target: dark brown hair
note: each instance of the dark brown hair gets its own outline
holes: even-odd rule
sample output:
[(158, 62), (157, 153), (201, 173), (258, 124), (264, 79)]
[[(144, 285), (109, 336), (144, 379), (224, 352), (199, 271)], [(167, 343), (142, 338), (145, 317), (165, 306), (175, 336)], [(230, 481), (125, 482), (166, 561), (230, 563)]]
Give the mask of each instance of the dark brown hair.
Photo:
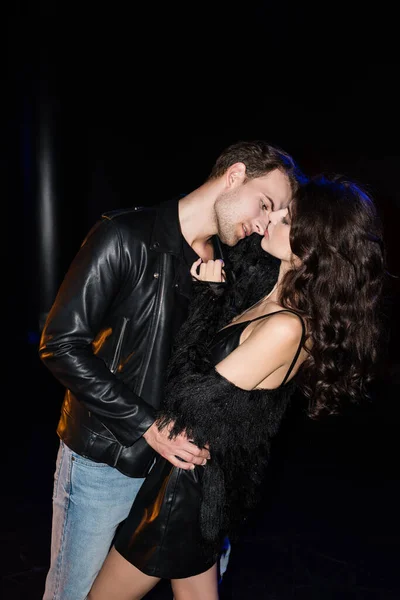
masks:
[(283, 280), (281, 302), (302, 312), (308, 321), (310, 345), (308, 358), (303, 364), (299, 374), (302, 390), (309, 401), (309, 415), (315, 417), (321, 413), (336, 414), (343, 400), (356, 401), (366, 394), (373, 375), (373, 367), (377, 362), (382, 336), (381, 308), (383, 283), (385, 272), (381, 223), (373, 199), (360, 185), (337, 176), (331, 177), (320, 175), (299, 188), (291, 208), (292, 221), (290, 235), (290, 242), (293, 253), (302, 261), (286, 274)]

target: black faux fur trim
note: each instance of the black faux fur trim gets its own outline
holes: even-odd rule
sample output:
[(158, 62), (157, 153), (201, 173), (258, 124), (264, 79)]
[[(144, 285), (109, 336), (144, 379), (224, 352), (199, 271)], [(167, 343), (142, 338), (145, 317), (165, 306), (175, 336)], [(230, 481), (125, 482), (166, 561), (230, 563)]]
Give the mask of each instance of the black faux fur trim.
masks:
[(233, 318), (257, 302), (271, 291), (278, 278), (280, 261), (267, 253), (261, 248), (261, 236), (253, 234), (233, 247), (222, 246), (227, 271), (231, 274), (229, 279), (232, 283), (227, 290), (221, 324), (228, 324)]
[(292, 383), (276, 390), (257, 390), (247, 391), (239, 388), (221, 376), (213, 367), (204, 372), (193, 356), (185, 366), (185, 376), (170, 379), (166, 406), (161, 417), (161, 427), (173, 422), (172, 436), (184, 431), (200, 447), (209, 444), (211, 455), (203, 476), (203, 495), (200, 519), (203, 537), (208, 541), (215, 541), (224, 532), (232, 536), (248, 512), (258, 500), (258, 489), (268, 462), (271, 439), (276, 434), (294, 388)]

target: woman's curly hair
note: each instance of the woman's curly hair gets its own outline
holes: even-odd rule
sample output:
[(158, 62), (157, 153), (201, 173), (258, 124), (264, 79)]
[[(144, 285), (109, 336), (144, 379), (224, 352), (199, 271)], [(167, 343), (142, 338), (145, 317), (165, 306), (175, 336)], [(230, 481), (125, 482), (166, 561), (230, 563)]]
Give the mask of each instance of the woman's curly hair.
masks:
[(309, 335), (308, 356), (299, 372), (299, 381), (302, 391), (309, 401), (309, 416), (315, 418), (323, 414), (336, 414), (343, 401), (355, 402), (368, 394), (368, 388), (374, 373), (373, 367), (377, 363), (383, 337), (382, 305), (385, 270), (381, 223), (373, 200), (362, 187), (339, 176), (318, 175), (299, 189), (290, 208), (291, 218), (290, 244), (293, 254), (300, 259), (283, 277), (280, 300), (282, 305), (298, 310), (307, 318)]

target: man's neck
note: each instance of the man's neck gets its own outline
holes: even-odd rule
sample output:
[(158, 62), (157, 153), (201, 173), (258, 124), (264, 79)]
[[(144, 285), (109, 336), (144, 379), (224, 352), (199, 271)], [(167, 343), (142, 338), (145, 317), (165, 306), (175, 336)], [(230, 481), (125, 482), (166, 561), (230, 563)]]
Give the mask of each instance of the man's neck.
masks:
[(191, 245), (193, 249), (203, 261), (207, 262), (206, 261), (214, 259), (214, 246), (211, 238), (203, 242), (195, 242)]
[(215, 200), (219, 191), (219, 186), (214, 182), (206, 182), (186, 196), (180, 199), (178, 207), (180, 224), (182, 233), (186, 241), (203, 260), (211, 260), (214, 256), (214, 249), (212, 241), (212, 237), (217, 233), (217, 226), (214, 207)]

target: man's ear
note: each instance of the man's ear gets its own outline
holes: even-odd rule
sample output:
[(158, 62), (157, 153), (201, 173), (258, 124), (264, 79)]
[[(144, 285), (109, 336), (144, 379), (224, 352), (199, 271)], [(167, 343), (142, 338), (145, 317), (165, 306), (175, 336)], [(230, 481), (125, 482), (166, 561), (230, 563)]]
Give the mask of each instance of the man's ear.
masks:
[(242, 184), (245, 179), (246, 175), (246, 168), (245, 164), (241, 162), (237, 162), (232, 165), (227, 169), (226, 174), (226, 182), (228, 187), (232, 188), (238, 185)]

